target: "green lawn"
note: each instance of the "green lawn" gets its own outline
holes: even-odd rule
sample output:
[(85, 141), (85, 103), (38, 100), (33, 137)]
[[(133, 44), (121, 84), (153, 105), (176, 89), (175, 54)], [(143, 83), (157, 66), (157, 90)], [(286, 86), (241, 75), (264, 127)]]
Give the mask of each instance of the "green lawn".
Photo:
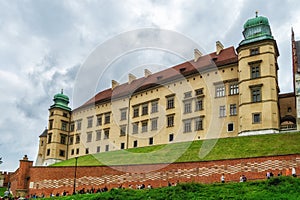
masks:
[[(243, 158), (263, 156), (280, 155), (295, 154), (300, 153), (300, 132), (293, 132), (295, 133), (274, 134), (253, 136), (241, 137), (226, 138), (215, 140), (203, 140), (191, 142), (174, 143), (174, 144), (152, 146), (141, 148), (136, 148), (125, 150), (114, 151), (84, 156), (78, 158), (78, 166), (93, 166), (110, 165), (133, 164), (160, 163), (186, 162), (193, 161), (202, 161), (217, 160), (239, 158)], [(74, 166), (75, 159), (71, 159), (52, 165), (53, 166)]]
[(8, 189), (7, 188), (1, 187), (0, 188), (0, 197), (3, 197), (4, 196), (4, 192)]
[(277, 177), (269, 180), (259, 181), (254, 181), (242, 183), (227, 183), (223, 184), (219, 183), (211, 184), (202, 184), (196, 183), (180, 184), (176, 186), (142, 190), (122, 189), (114, 189), (107, 192), (95, 194), (87, 194), (62, 197), (57, 197), (54, 199), (69, 200), (108, 200), (115, 199), (113, 200), (142, 199), (169, 200), (195, 199), (199, 200), (203, 199), (207, 200), (224, 199), (232, 199), (255, 200), (294, 200), (299, 199), (300, 193), (300, 179), (289, 177)]

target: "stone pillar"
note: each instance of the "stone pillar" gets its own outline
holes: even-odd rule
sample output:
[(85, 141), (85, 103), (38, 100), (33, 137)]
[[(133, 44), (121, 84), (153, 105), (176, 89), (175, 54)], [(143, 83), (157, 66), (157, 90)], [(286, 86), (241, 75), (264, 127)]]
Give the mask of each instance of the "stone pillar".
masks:
[(15, 193), (16, 193), (15, 196), (19, 196), (23, 197), (27, 195), (29, 185), (30, 173), (30, 169), (33, 165), (33, 161), (29, 161), (27, 155), (25, 155), (21, 161), (20, 159), (20, 163), (19, 168), (17, 174), (18, 172), (17, 188), (16, 186)]

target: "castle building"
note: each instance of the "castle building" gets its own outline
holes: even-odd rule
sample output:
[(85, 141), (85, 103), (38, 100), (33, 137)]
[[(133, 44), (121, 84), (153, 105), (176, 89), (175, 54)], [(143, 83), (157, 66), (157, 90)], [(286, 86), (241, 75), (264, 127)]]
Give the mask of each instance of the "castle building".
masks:
[[(54, 96), (54, 103), (49, 110), (48, 128), (41, 134), (37, 161), (35, 165), (49, 165), (64, 160), (88, 154), (125, 149), (178, 142), (259, 134), (277, 133), (283, 130), (296, 130), (296, 115), (300, 118), (300, 113), (296, 114), (295, 97), (295, 93), (283, 94), (279, 95), (278, 74), (279, 67), (277, 61), (279, 54), (276, 42), (272, 35), (268, 18), (256, 15), (244, 24), (243, 39), (235, 50), (233, 46), (224, 48), (220, 41), (216, 42), (216, 51), (206, 55), (202, 55), (197, 48), (194, 52), (194, 59), (155, 73), (145, 69), (145, 76), (137, 79), (134, 75), (129, 74), (127, 83), (120, 84), (113, 79), (111, 88), (101, 91), (81, 106), (72, 110), (68, 107), (69, 99), (63, 92)], [(300, 86), (300, 75), (297, 75), (295, 84)], [(300, 91), (297, 98), (300, 103)]]

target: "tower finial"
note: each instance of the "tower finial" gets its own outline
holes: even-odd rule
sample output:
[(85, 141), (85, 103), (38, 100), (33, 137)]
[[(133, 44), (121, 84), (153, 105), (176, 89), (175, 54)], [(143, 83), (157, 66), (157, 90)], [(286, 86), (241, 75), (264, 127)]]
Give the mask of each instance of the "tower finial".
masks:
[(255, 12), (256, 16), (257, 18), (258, 16), (258, 11)]
[(63, 89), (61, 89), (61, 94), (63, 94)]

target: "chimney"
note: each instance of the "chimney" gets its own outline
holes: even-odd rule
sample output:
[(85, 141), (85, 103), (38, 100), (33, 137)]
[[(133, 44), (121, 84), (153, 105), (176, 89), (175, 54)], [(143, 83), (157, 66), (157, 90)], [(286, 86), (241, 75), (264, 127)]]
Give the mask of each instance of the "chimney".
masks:
[(194, 50), (194, 62), (198, 62), (197, 61), (203, 54), (199, 51), (201, 50), (195, 49)]
[(112, 80), (112, 89), (113, 89), (120, 84), (115, 80)]
[(152, 74), (152, 72), (150, 70), (146, 69), (144, 69), (144, 75), (146, 78)]
[(224, 47), (223, 44), (219, 41), (217, 41), (216, 44), (216, 55), (219, 55), (222, 49), (223, 51)]
[(133, 80), (136, 80), (136, 76), (132, 75), (134, 74), (129, 73), (128, 76), (128, 81), (129, 85)]

